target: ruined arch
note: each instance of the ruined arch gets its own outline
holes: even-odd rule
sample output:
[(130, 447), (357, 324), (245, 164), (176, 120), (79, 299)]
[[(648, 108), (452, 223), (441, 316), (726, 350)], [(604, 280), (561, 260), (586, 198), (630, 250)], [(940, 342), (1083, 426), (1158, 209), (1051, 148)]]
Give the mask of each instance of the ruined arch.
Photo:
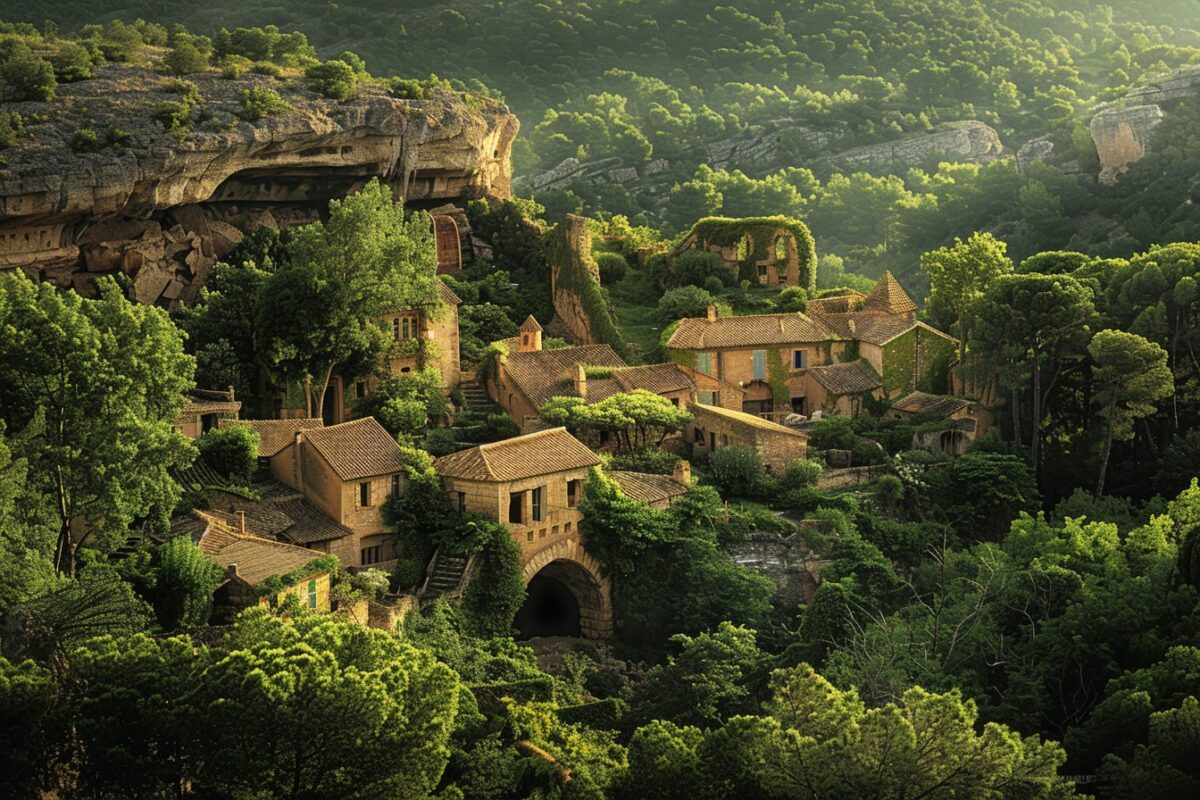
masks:
[(610, 581), (601, 574), (599, 564), (574, 540), (565, 538), (531, 555), (523, 566), (523, 577), (527, 586), (537, 577), (553, 580), (568, 588), (578, 606), (579, 630), (582, 636), (589, 638), (604, 638), (612, 635), (613, 623)]

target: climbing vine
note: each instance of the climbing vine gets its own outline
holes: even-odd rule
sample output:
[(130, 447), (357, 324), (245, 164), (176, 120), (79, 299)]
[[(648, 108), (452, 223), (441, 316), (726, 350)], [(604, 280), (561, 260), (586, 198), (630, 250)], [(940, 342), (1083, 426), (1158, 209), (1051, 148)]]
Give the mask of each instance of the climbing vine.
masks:
[(340, 562), (336, 555), (324, 555), (313, 559), (302, 566), (281, 575), (271, 576), (263, 580), (256, 588), (256, 593), (261, 597), (276, 597), (282, 592), (305, 579), (321, 573), (329, 573), (332, 578), (336, 576), (340, 569)]
[(590, 331), (596, 342), (608, 344), (620, 354), (625, 355), (625, 344), (615, 320), (609, 301), (599, 282), (599, 269), (591, 254), (591, 233), (584, 220), (570, 216), (556, 227), (548, 242), (549, 254), (548, 260), (555, 277), (554, 288), (574, 295), (580, 303)]
[(753, 246), (739, 264), (739, 280), (757, 281), (756, 265), (759, 260), (764, 260), (775, 255), (773, 250), (777, 233), (781, 230), (789, 232), (795, 240), (799, 265), (799, 285), (814, 293), (816, 286), (816, 252), (814, 240), (808, 227), (801, 221), (785, 216), (764, 217), (740, 218), (710, 217), (699, 220), (691, 230), (701, 247), (712, 245), (729, 248), (748, 235), (753, 240)]
[(777, 407), (790, 405), (790, 391), (788, 383), (788, 371), (784, 365), (782, 351), (775, 349), (767, 350), (768, 383), (771, 388), (774, 405)]

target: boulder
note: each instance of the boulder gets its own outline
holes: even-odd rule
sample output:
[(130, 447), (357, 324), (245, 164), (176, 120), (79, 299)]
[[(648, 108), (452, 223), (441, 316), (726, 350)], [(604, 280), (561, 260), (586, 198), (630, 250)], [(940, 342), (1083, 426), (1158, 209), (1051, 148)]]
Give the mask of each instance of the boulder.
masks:
[(1099, 181), (1108, 184), (1114, 183), (1120, 175), (1127, 171), (1130, 165), (1142, 159), (1148, 151), (1153, 131), (1162, 124), (1164, 115), (1159, 105), (1152, 104), (1123, 108), (1115, 107), (1106, 109), (1095, 115), (1090, 124), (1090, 132), (1100, 163)]

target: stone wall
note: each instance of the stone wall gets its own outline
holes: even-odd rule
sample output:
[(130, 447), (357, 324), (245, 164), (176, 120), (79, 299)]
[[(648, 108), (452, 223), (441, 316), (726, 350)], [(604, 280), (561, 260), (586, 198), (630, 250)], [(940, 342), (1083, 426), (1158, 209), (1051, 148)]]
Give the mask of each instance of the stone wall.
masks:
[(759, 532), (749, 534), (744, 541), (730, 547), (730, 555), (735, 563), (753, 570), (772, 581), (776, 588), (776, 600), (782, 607), (794, 609), (798, 604), (811, 602), (820, 581), (821, 571), (830, 561), (811, 547), (804, 531), (817, 531), (822, 524), (816, 521), (804, 521), (797, 532), (787, 537), (774, 533)]

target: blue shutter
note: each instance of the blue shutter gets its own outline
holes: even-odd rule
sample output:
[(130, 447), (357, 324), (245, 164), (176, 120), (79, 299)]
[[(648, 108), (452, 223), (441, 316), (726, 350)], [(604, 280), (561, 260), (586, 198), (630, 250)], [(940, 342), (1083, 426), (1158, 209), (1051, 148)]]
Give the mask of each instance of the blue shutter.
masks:
[(766, 376), (765, 350), (756, 350), (752, 352), (753, 378), (756, 380), (764, 380)]

